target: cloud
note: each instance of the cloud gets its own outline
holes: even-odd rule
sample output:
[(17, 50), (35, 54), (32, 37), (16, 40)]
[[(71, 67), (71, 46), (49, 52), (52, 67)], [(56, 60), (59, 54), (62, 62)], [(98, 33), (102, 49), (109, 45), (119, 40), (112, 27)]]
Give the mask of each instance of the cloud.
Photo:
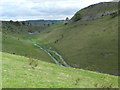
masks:
[(119, 2), (120, 0), (114, 0), (111, 2)]
[(65, 19), (67, 17), (71, 18), (77, 11), (89, 5), (101, 2), (111, 1), (109, 0), (1, 0), (0, 3), (0, 9), (2, 9), (2, 12), (0, 16), (0, 19), (5, 20), (9, 20), (11, 19), (16, 20), (33, 19)]

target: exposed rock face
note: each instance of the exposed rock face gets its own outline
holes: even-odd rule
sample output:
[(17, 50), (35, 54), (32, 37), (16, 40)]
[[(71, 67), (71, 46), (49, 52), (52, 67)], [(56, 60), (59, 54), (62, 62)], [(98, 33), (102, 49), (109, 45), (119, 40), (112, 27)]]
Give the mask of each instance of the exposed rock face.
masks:
[(113, 14), (117, 15), (118, 11), (118, 2), (102, 2), (100, 3), (94, 4), (80, 10), (69, 20), (69, 23), (71, 23), (83, 20), (92, 20), (100, 17), (109, 15)]
[(81, 21), (82, 20), (90, 20), (95, 19), (100, 17), (109, 15), (114, 13), (118, 13), (118, 11), (112, 11), (110, 12), (106, 12), (104, 13), (91, 16), (86, 16), (82, 17)]

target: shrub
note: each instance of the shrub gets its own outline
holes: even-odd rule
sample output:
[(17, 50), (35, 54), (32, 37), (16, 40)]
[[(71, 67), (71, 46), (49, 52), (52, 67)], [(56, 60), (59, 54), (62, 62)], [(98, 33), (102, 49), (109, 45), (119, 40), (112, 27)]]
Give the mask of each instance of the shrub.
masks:
[(25, 22), (22, 22), (23, 25), (25, 25)]
[(112, 12), (111, 17), (114, 18), (119, 15), (118, 14), (117, 12), (116, 12), (114, 13), (113, 14)]
[(73, 20), (77, 21), (81, 20), (81, 13), (79, 12), (78, 11), (75, 15), (75, 19)]
[(10, 19), (10, 23), (13, 23), (12, 19), (11, 21)]
[(67, 25), (69, 23), (64, 23), (64, 25)]
[(67, 16), (66, 21), (69, 21), (69, 18)]
[(75, 81), (75, 85), (78, 85), (80, 80), (80, 78), (77, 78)]
[(34, 68), (38, 66), (38, 61), (34, 59), (30, 58), (30, 59), (29, 65), (34, 69), (36, 69)]
[(15, 25), (19, 25), (21, 24), (17, 21), (16, 20)]

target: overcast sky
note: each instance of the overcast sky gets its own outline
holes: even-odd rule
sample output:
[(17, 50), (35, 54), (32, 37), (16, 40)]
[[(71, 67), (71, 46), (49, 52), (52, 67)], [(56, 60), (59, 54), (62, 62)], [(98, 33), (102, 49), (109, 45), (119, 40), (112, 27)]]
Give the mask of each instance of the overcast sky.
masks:
[(0, 0), (0, 11), (3, 11), (1, 12), (0, 13), (0, 20), (24, 20), (41, 19), (48, 19), (50, 20), (55, 19), (59, 20), (57, 19), (65, 19), (67, 17), (71, 18), (77, 11), (83, 8), (92, 4), (98, 3), (101, 2), (107, 2), (112, 0)]

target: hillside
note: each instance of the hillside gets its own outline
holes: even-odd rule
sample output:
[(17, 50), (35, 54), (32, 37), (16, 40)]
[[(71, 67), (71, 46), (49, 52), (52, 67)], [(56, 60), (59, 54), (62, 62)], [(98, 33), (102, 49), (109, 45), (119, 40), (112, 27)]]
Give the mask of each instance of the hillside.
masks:
[[(93, 20), (80, 20), (80, 21), (65, 25), (61, 23), (62, 24), (56, 24), (48, 28), (44, 31), (39, 34), (41, 35), (37, 35), (36, 39), (33, 40), (40, 44), (42, 42), (43, 42), (47, 45), (50, 46), (59, 53), (61, 54), (68, 64), (74, 67), (79, 68), (95, 71), (99, 72), (112, 74), (117, 75), (118, 75), (118, 61), (117, 57), (118, 53), (118, 15), (116, 14), (112, 14), (104, 16), (95, 19)], [(114, 4), (108, 8), (115, 6), (116, 8), (113, 9), (116, 10), (117, 7), (116, 3), (112, 3), (110, 4)], [(84, 9), (81, 11), (80, 12), (84, 11), (83, 10), (87, 12), (89, 8), (92, 12), (91, 7), (90, 7), (86, 9)], [(94, 6), (92, 7), (98, 7), (102, 4), (98, 4)], [(103, 10), (103, 8), (99, 8), (101, 9), (102, 12)], [(107, 9), (106, 9), (106, 10), (110, 11)]]
[(61, 20), (27, 20), (23, 22), (30, 22), (43, 23), (59, 23), (63, 21)]
[(93, 72), (82, 70), (82, 69), (80, 70), (72, 68), (69, 68), (45, 62), (31, 58), (28, 58), (20, 56), (10, 54), (6, 53), (2, 53), (3, 57), (3, 69), (2, 67), (3, 74), (3, 78), (2, 82), (3, 88), (39, 88), (39, 87), (42, 88), (118, 88), (118, 78), (115, 76), (113, 76), (105, 74), (101, 74)]
[(73, 22), (81, 20), (93, 20), (102, 16), (105, 16), (110, 14), (115, 13), (118, 11), (118, 2), (102, 2), (100, 3), (91, 5), (87, 7), (82, 9), (75, 14), (70, 21), (71, 22)]
[[(119, 15), (117, 9), (117, 3), (112, 3), (101, 3), (89, 6), (77, 12), (70, 21), (63, 23), (64, 22), (58, 23), (45, 23), (29, 22), (7, 21), (3, 21), (2, 30), (2, 53), (0, 53), (3, 56), (2, 61), (2, 67), (3, 65), (2, 72), (3, 70), (2, 77), (3, 88), (61, 88), (118, 88), (118, 30), (118, 17)], [(57, 60), (57, 63), (54, 61)]]
[[(13, 54), (18, 55), (24, 56), (30, 58), (40, 59), (44, 61), (53, 63), (53, 61), (45, 52), (34, 46), (33, 42), (30, 41), (29, 38), (35, 38), (33, 37), (34, 35), (33, 33), (32, 37), (30, 33), (29, 35), (30, 31), (29, 33), (29, 29), (33, 30), (32, 31), (31, 33), (36, 32), (36, 31), (38, 32), (44, 30), (41, 26), (42, 25), (44, 25), (40, 23), (35, 25), (34, 23), (24, 23), (24, 24), (21, 22), (11, 22), (13, 23), (9, 22), (3, 22), (2, 35), (2, 52), (5, 52)], [(37, 27), (38, 25), (39, 27)], [(47, 28), (46, 26), (45, 28)], [(39, 28), (39, 30), (37, 29)]]
[(46, 23), (42, 23), (28, 22), (21, 22), (15, 21), (9, 20), (11, 21), (2, 21), (2, 32), (8, 34), (6, 33), (12, 34), (10, 33), (15, 34), (19, 34), (32, 33), (36, 32), (39, 33), (47, 28), (51, 25), (53, 24)]

